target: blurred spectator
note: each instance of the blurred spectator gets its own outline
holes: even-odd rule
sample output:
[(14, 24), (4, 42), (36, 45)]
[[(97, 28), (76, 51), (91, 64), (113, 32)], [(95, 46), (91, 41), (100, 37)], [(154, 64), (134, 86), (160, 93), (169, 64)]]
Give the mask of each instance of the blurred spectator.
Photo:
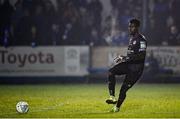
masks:
[(175, 24), (174, 18), (170, 15), (171, 16), (168, 16), (166, 23), (166, 25), (168, 29), (174, 24)]
[(13, 13), (12, 18), (13, 19), (12, 22), (14, 27), (16, 27), (16, 26), (19, 21), (24, 15), (23, 9), (24, 11), (23, 4), (23, 0), (17, 0), (17, 1), (14, 6), (15, 10)]
[(179, 24), (180, 19), (180, 15), (178, 15), (180, 10), (180, 1), (178, 0), (170, 0), (170, 13), (175, 20), (175, 24), (176, 23), (178, 28), (180, 28), (180, 22)]
[(148, 41), (148, 45), (157, 45), (161, 44), (162, 40), (160, 35), (158, 33), (159, 28), (158, 30), (155, 25), (155, 21), (154, 18), (149, 18), (146, 30), (145, 33), (146, 31), (145, 35), (146, 34)]
[(36, 36), (34, 36), (34, 39), (33, 39), (36, 45), (47, 45), (51, 43), (49, 42), (48, 42), (50, 38), (47, 34), (48, 34), (50, 33), (46, 31), (50, 31), (48, 30), (52, 28), (51, 27), (47, 27), (46, 20), (47, 20), (44, 14), (43, 6), (39, 5), (35, 8), (35, 12), (33, 16), (32, 17), (33, 21), (32, 21), (36, 30)]
[(62, 40), (61, 37), (62, 33), (60, 33), (60, 30), (59, 25), (55, 24), (53, 24), (52, 27), (52, 32), (51, 37), (52, 41), (52, 45), (56, 46), (57, 45), (61, 45), (62, 44)]
[[(180, 28), (180, 16), (177, 14), (180, 10), (180, 0), (150, 0), (146, 2), (142, 0), (109, 0), (112, 10), (111, 14), (105, 19), (102, 15), (103, 9), (105, 9), (103, 5), (104, 5), (102, 0), (56, 0), (57, 4), (57, 10), (51, 0), (17, 0), (13, 7), (8, 0), (4, 0), (0, 5), (0, 13), (1, 17), (0, 22), (0, 45), (8, 46), (9, 45), (31, 45), (33, 41), (33, 46), (40, 45), (46, 46), (47, 45), (86, 45), (93, 44), (92, 46), (100, 45), (104, 45), (104, 42), (110, 45), (126, 45), (127, 33), (127, 24), (129, 19), (133, 17), (140, 19), (145, 27), (148, 40), (150, 45), (180, 45), (179, 42), (178, 35), (177, 36), (171, 32), (168, 34), (168, 29), (171, 29), (172, 25), (176, 24), (177, 33)], [(143, 16), (144, 4), (147, 8), (148, 14)], [(169, 41), (173, 41), (172, 43)], [(178, 43), (174, 43), (177, 41)]]
[(44, 0), (45, 8), (44, 16), (45, 18), (45, 30), (46, 34), (44, 34), (44, 37), (46, 38), (44, 38), (46, 42), (45, 41), (45, 45), (53, 45), (54, 43), (54, 41), (52, 41), (52, 33), (56, 31), (56, 34), (58, 29), (54, 27), (57, 26), (58, 26), (58, 21), (56, 21), (60, 19), (57, 19), (56, 12), (54, 7), (51, 1), (50, 0), (46, 0), (45, 2)]
[(129, 9), (126, 9), (122, 15), (120, 13), (119, 15), (119, 19), (120, 25), (122, 29), (123, 30), (127, 30), (128, 21), (131, 17), (132, 18), (131, 14)]
[(90, 39), (91, 32), (93, 25), (93, 17), (94, 16), (90, 15), (89, 11), (85, 8), (81, 7), (80, 10), (80, 24), (81, 22), (79, 32), (81, 33), (79, 34), (80, 36), (81, 45), (88, 45), (88, 43)]
[(41, 5), (44, 6), (44, 0), (23, 0), (23, 4), (22, 2), (23, 6), (23, 9), (28, 9), (28, 10), (31, 15), (33, 15), (35, 11), (37, 6)]
[(111, 26), (112, 23), (112, 16), (107, 16), (105, 19), (103, 24), (102, 25), (102, 29), (103, 33), (108, 32), (110, 33), (111, 29), (112, 24)]
[(142, 79), (149, 80), (157, 79), (157, 77), (160, 72), (160, 68), (159, 64), (157, 60), (154, 56), (154, 55), (153, 51), (149, 51), (151, 52), (147, 52), (145, 63), (143, 75), (144, 78)]
[(112, 45), (116, 46), (120, 46), (118, 45), (123, 46), (128, 45), (128, 34), (126, 32), (119, 30), (117, 30), (117, 32), (112, 38)]
[(35, 30), (35, 27), (34, 30), (31, 28), (33, 28), (34, 24), (33, 25), (33, 20), (28, 9), (24, 9), (24, 13), (23, 13), (24, 15), (19, 21), (16, 26), (15, 31), (15, 36), (16, 40), (15, 45), (26, 46), (30, 46), (32, 42), (32, 30), (33, 30), (34, 35), (35, 33), (34, 34)]
[(103, 9), (103, 7), (100, 1), (98, 0), (91, 0), (89, 4), (88, 3), (88, 8), (90, 15), (92, 15), (93, 20), (92, 18), (93, 21), (93, 27), (97, 27), (95, 28), (100, 29), (101, 21), (101, 13)]
[(61, 16), (62, 21), (60, 23), (60, 30), (62, 33), (62, 44), (65, 45), (80, 45), (82, 44), (80, 35), (84, 33), (81, 33), (81, 32), (80, 15), (77, 9), (73, 3), (75, 2), (71, 1), (66, 1), (64, 0), (63, 3), (66, 7), (63, 7), (65, 8), (60, 10), (63, 10), (59, 12), (62, 12), (62, 18)]
[(159, 71), (159, 64), (157, 60), (154, 56), (153, 51), (151, 51), (147, 53), (147, 54), (145, 65), (146, 72), (147, 70), (150, 75), (155, 74), (157, 74)]
[(93, 28), (91, 32), (91, 34), (89, 44), (91, 46), (102, 46), (106, 45), (106, 43), (102, 37), (101, 37), (99, 32), (98, 34), (98, 30), (95, 28)]
[(66, 5), (68, 0), (57, 0), (57, 6), (58, 10), (57, 14), (58, 12), (58, 17), (62, 19), (62, 18), (64, 11), (67, 6)]
[(167, 34), (166, 21), (166, 20), (168, 17), (169, 12), (168, 1), (160, 0), (155, 0), (154, 11), (154, 17), (153, 17), (155, 21), (155, 25), (157, 30), (156, 31), (159, 36), (159, 39), (163, 41), (164, 40), (163, 36), (164, 38), (164, 34)]
[(0, 4), (0, 16), (1, 14), (0, 23), (0, 45), (5, 46), (11, 45), (12, 41), (12, 26), (11, 28), (12, 21), (11, 23), (12, 19), (11, 18), (14, 11), (14, 9), (12, 5), (10, 4), (9, 0), (5, 0), (1, 6)]
[(79, 45), (83, 42), (79, 40), (81, 40), (80, 35), (84, 33), (80, 32), (80, 25), (78, 20), (74, 17), (72, 21), (68, 23), (65, 24), (65, 30), (64, 28), (62, 39), (63, 45)]
[(110, 3), (111, 1), (112, 9), (117, 9), (119, 14), (121, 14), (122, 15), (127, 8), (128, 10), (127, 6), (128, 7), (127, 1), (121, 0), (111, 0)]
[(108, 44), (106, 45), (112, 45), (112, 38), (110, 34), (108, 33), (110, 32), (105, 31), (103, 35), (103, 39), (104, 38), (106, 43)]
[(143, 75), (143, 77), (145, 77), (144, 79), (148, 80), (157, 79), (158, 81), (157, 77), (158, 79), (158, 76), (163, 75), (171, 75), (173, 74), (173, 70), (171, 69), (165, 68), (159, 65), (159, 63), (157, 59), (154, 55), (154, 52), (152, 51), (148, 52), (147, 52), (145, 64), (145, 68), (144, 66), (145, 69)]
[(173, 46), (180, 45), (180, 33), (178, 28), (174, 25), (170, 27), (170, 32), (168, 36), (167, 44)]

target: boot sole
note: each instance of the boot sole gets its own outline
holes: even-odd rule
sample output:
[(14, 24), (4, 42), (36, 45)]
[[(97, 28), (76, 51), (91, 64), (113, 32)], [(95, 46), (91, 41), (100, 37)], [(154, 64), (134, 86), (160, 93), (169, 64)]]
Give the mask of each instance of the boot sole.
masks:
[(117, 102), (118, 101), (106, 100), (106, 103), (109, 104), (116, 104)]

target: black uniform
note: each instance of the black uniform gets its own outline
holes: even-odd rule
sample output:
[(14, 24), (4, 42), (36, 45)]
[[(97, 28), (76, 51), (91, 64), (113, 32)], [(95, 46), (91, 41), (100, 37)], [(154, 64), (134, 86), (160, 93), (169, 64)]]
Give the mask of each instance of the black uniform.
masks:
[(137, 34), (131, 37), (129, 41), (129, 43), (127, 55), (123, 57), (123, 62), (116, 65), (110, 69), (109, 70), (108, 84), (110, 93), (110, 95), (115, 95), (115, 83), (116, 83), (115, 79), (115, 75), (121, 75), (126, 74), (125, 80), (124, 80), (121, 88), (117, 105), (117, 107), (121, 107), (120, 106), (124, 100), (125, 99), (127, 90), (133, 86), (137, 81), (140, 77), (143, 71), (145, 58), (146, 54), (146, 50), (147, 44), (146, 40), (144, 36), (138, 33)]

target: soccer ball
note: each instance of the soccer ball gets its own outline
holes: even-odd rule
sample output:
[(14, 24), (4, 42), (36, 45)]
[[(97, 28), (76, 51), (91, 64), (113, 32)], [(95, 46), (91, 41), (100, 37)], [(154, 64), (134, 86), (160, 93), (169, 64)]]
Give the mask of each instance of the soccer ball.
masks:
[(21, 101), (16, 104), (16, 108), (17, 112), (22, 113), (27, 113), (29, 109), (28, 103), (24, 101)]

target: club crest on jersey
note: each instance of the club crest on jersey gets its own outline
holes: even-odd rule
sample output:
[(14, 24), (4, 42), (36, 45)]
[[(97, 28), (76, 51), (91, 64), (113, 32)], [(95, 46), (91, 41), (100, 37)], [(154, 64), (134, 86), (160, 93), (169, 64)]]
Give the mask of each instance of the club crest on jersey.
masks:
[(136, 43), (136, 41), (133, 41), (133, 45), (137, 44)]

